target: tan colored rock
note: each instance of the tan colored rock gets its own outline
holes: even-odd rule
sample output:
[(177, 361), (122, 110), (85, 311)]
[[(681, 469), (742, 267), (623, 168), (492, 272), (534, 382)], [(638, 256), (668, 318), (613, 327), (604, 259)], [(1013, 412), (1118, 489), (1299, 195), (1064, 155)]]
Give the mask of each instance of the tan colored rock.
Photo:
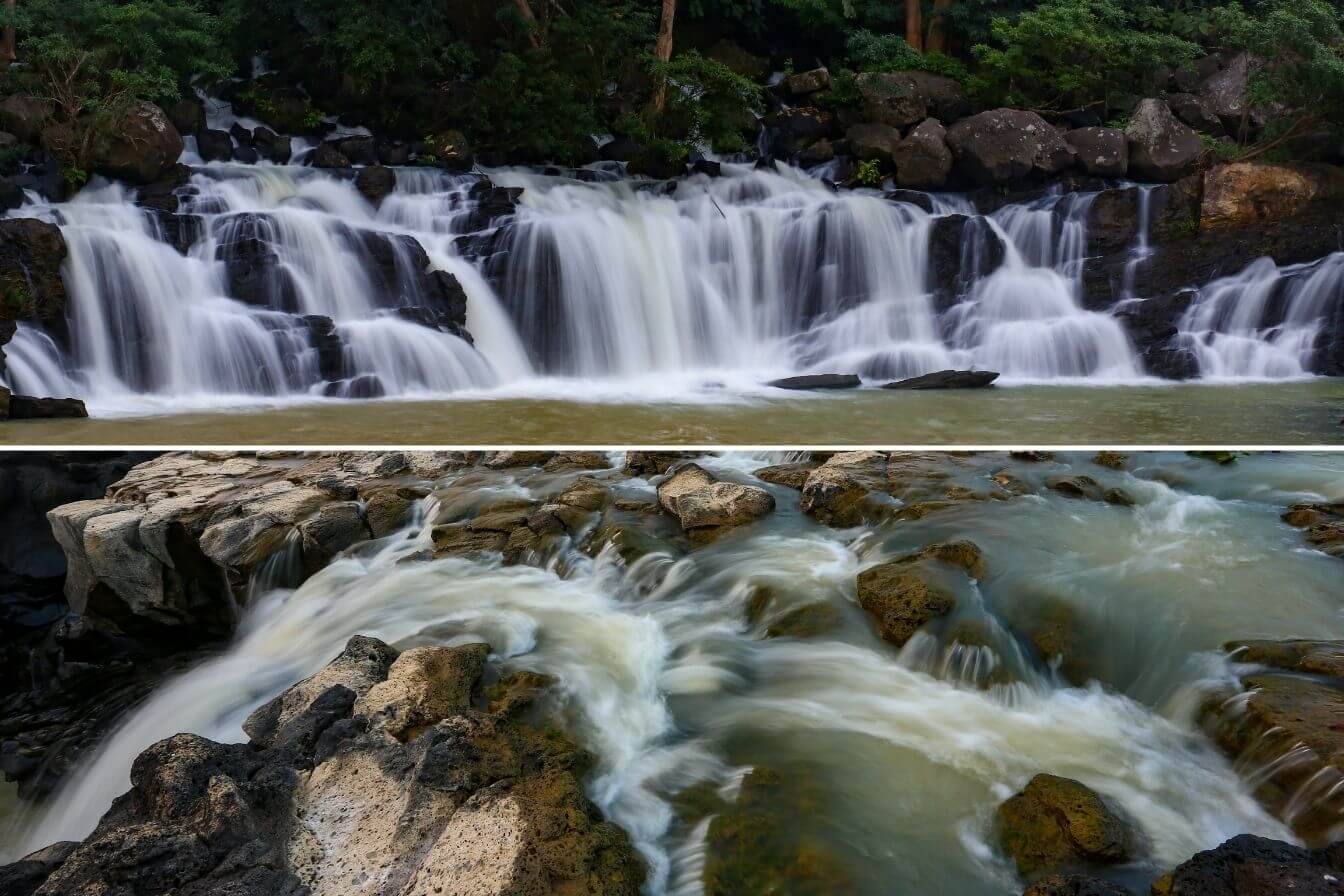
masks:
[(1109, 808), (1099, 795), (1078, 781), (1046, 774), (1037, 774), (1023, 790), (999, 805), (995, 821), (1000, 847), (1013, 860), (1020, 874), (1031, 876), (1082, 864), (1113, 864), (1131, 860), (1134, 850), (1133, 835), (1126, 823)]
[(470, 707), (471, 689), (479, 678), (489, 651), (488, 644), (476, 643), (451, 648), (436, 645), (414, 648), (403, 653), (392, 663), (386, 679), (372, 686), (355, 702), (354, 713), (368, 717), (371, 726), (400, 739), (412, 737), (416, 731)]
[(808, 476), (802, 490), (801, 509), (821, 522), (839, 528), (850, 527), (876, 517), (881, 503), (874, 499), (885, 495), (887, 484), (887, 457), (879, 452), (867, 451), (853, 451), (835, 454)]
[(695, 541), (711, 541), (727, 530), (751, 523), (775, 510), (774, 498), (767, 492), (756, 487), (720, 481), (694, 463), (684, 466), (658, 486), (659, 501), (664, 510), (676, 516), (682, 528)]
[(1344, 641), (1330, 641), (1291, 639), (1282, 641), (1260, 640), (1229, 641), (1224, 647), (1237, 662), (1252, 663), (1303, 674), (1320, 675), (1344, 679)]
[(753, 475), (760, 480), (794, 489), (801, 490), (812, 472), (821, 465), (815, 462), (808, 461), (769, 466), (753, 471)]
[(1203, 197), (1200, 214), (1200, 227), (1207, 230), (1242, 227), (1264, 222), (1282, 220), (1301, 214), (1309, 204), (1320, 201), (1337, 201), (1344, 197), (1344, 171), (1334, 166), (1301, 163), (1285, 164), (1251, 161), (1217, 165), (1205, 173)]
[(869, 568), (859, 574), (857, 580), (857, 594), (859, 605), (876, 620), (880, 637), (896, 646), (902, 646), (925, 624), (949, 613), (956, 607), (957, 598), (927, 561), (912, 561), (904, 559)]

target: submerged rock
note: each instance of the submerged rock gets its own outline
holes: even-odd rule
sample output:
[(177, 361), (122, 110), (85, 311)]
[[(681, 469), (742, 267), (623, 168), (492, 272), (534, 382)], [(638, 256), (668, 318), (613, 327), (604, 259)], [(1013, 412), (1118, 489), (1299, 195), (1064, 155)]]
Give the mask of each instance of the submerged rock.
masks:
[(543, 732), (469, 705), (478, 685), (486, 647), (422, 648), (399, 655), (375, 639), (356, 637), (332, 666), (281, 695), (248, 720), (248, 730), (266, 733), (249, 744), (227, 745), (182, 733), (145, 749), (133, 766), (130, 791), (117, 800), (83, 844), (57, 847), (0, 870), (0, 880), (38, 881), (44, 896), (73, 896), (95, 892), (231, 893), (240, 896), (423, 896), (446, 893), (497, 894), (565, 893), (577, 896), (637, 896), (646, 870), (626, 835), (603, 818), (579, 785), (590, 759), (559, 732)]
[(1038, 774), (1018, 793), (1001, 804), (996, 812), (995, 823), (1000, 847), (1014, 862), (1020, 874), (1029, 876), (1086, 864), (1114, 864), (1130, 860), (1134, 854), (1134, 835), (1126, 823), (1109, 808), (1099, 795), (1078, 781), (1046, 774)]
[(881, 388), (896, 390), (962, 389), (983, 388), (990, 386), (999, 376), (999, 372), (987, 371), (971, 371), (943, 370), (885, 384)]

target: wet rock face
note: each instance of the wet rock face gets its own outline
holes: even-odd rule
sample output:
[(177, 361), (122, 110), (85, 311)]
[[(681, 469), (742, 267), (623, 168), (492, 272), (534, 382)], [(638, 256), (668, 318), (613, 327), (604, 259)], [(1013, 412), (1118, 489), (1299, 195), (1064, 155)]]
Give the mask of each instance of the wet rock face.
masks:
[(886, 484), (887, 457), (881, 453), (868, 451), (836, 453), (808, 476), (802, 488), (801, 505), (803, 512), (829, 525), (843, 527), (856, 525), (876, 515), (880, 504), (873, 500), (874, 494), (884, 492)]
[(0, 219), (0, 321), (32, 319), (61, 330), (68, 295), (60, 272), (68, 250), (59, 228), (52, 224), (29, 218)]
[[(556, 731), (542, 731), (472, 706), (487, 648), (483, 645), (396, 652), (375, 639), (356, 637), (327, 669), (282, 694), (247, 721), (251, 744), (223, 745), (192, 735), (178, 735), (149, 747), (134, 764), (130, 791), (117, 800), (83, 844), (46, 851), (0, 870), (0, 880), (38, 881), (43, 896), (105, 892), (320, 896), (425, 896), (448, 893), (474, 896), (561, 893), (577, 896), (636, 896), (646, 871), (625, 834), (607, 821), (585, 796), (579, 782), (591, 760)], [(412, 728), (388, 728), (388, 718), (418, 720)]]
[(1332, 166), (1303, 164), (1285, 165), (1255, 162), (1244, 162), (1215, 166), (1205, 174), (1200, 228), (1211, 230), (1244, 226), (1261, 222), (1270, 222), (1298, 216), (1314, 201), (1337, 201), (1344, 196), (1344, 173)]
[(941, 567), (956, 567), (969, 576), (980, 577), (985, 573), (980, 549), (968, 540), (931, 545), (914, 554), (864, 570), (858, 575), (856, 586), (858, 602), (876, 621), (880, 637), (897, 647), (902, 646), (923, 626), (953, 611), (957, 604), (957, 598), (947, 574)]
[(1115, 814), (1096, 793), (1078, 781), (1041, 773), (1034, 777), (1023, 790), (1000, 805), (995, 820), (1000, 846), (1025, 877), (1087, 864), (1112, 864), (1128, 861), (1134, 854), (1133, 834), (1124, 821)]

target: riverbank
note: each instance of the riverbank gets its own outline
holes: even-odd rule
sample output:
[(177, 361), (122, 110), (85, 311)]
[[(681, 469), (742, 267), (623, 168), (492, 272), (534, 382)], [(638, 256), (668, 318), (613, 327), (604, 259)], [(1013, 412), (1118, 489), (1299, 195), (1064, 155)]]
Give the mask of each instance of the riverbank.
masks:
[(1274, 444), (1327, 445), (1344, 443), (1344, 380), (1324, 378), (1291, 383), (1177, 384), (1146, 386), (1016, 386), (964, 391), (904, 392), (870, 390), (745, 398), (710, 391), (694, 402), (575, 401), (525, 398), (474, 400), (327, 402), (276, 407), (82, 419), (13, 421), (0, 428), (0, 444), (49, 445), (263, 445), (622, 444), (739, 444), (776, 445), (913, 444), (942, 445), (1007, 444)]

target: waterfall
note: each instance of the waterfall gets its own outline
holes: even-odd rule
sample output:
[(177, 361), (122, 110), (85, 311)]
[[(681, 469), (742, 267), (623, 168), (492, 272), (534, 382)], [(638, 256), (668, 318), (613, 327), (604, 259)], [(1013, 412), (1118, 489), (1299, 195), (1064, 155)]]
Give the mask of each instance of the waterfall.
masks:
[[(932, 196), (931, 211), (869, 190), (838, 191), (798, 168), (722, 163), (722, 177), (696, 175), (668, 184), (626, 177), (611, 163), (571, 171), (507, 169), (460, 175), (427, 168), (395, 168), (395, 189), (376, 208), (357, 190), (351, 173), (277, 164), (203, 163), (189, 150), (190, 176), (177, 190), (175, 215), (140, 207), (132, 190), (99, 180), (66, 203), (34, 202), (10, 213), (58, 222), (67, 240), (68, 338), (53, 339), (29, 326), (11, 347), (7, 384), (20, 392), (80, 395), (100, 414), (304, 400), (494, 394), (537, 395), (566, 389), (683, 398), (712, 390), (759, 394), (768, 379), (802, 373), (857, 373), (871, 384), (946, 368), (997, 369), (1005, 382), (1134, 383), (1145, 376), (1125, 329), (1110, 312), (1085, 310), (1081, 298), (1092, 193), (1058, 193), (979, 216), (964, 197)], [(1252, 310), (1263, 264), (1207, 288), (1182, 327), (1208, 378), (1301, 377), (1310, 367), (1324, 294), (1334, 286), (1322, 265), (1319, 285), (1296, 288), (1287, 317), (1261, 321)], [(1120, 297), (1130, 296), (1135, 268), (1148, 254), (1149, 189), (1139, 187), (1140, 228)], [(949, 218), (964, 218), (954, 284), (934, 244)]]
[(1258, 259), (1234, 276), (1217, 280), (1203, 287), (1179, 323), (1180, 342), (1193, 351), (1203, 377), (1214, 379), (1284, 379), (1311, 376), (1316, 355), (1324, 351), (1326, 339), (1344, 323), (1344, 253), (1335, 253), (1316, 263), (1281, 268), (1268, 258)]

